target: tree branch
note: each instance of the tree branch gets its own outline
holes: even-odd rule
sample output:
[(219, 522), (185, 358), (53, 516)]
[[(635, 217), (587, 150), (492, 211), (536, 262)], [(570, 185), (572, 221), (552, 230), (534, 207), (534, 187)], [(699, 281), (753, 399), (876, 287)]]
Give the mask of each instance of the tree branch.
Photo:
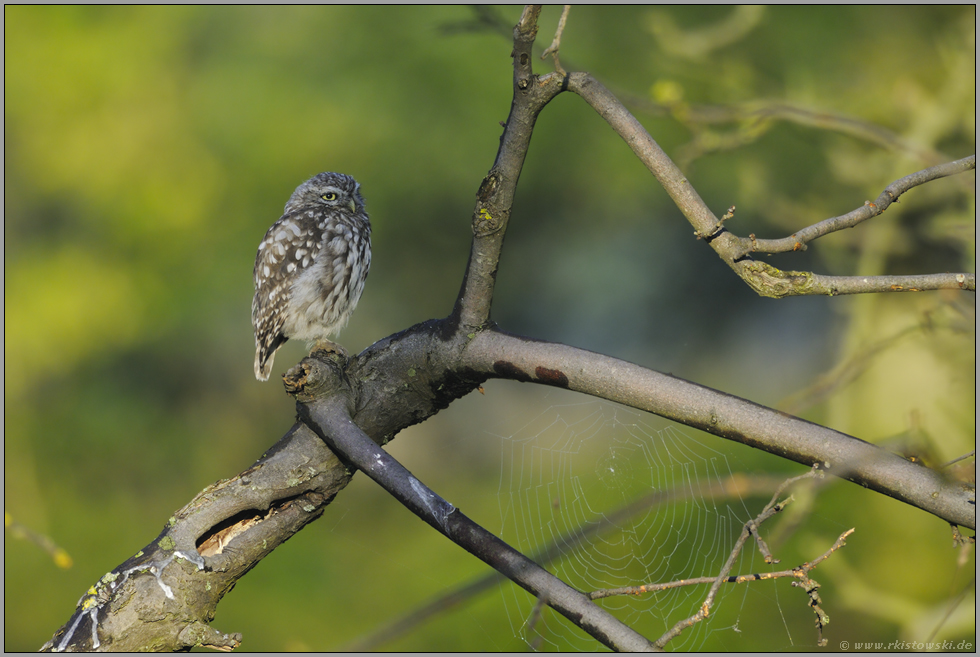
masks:
[[(779, 120), (816, 129), (846, 135), (920, 160), (927, 164), (938, 164), (949, 158), (936, 150), (922, 146), (884, 127), (859, 118), (825, 109), (813, 109), (778, 100), (760, 100), (724, 105), (690, 104), (682, 101), (659, 102), (627, 92), (616, 92), (625, 104), (658, 117), (669, 116), (688, 128), (693, 134), (692, 140), (677, 149), (677, 161), (682, 170), (698, 158), (708, 153), (732, 149), (754, 142)], [(705, 126), (736, 122), (742, 125), (733, 133), (719, 134), (708, 130)]]
[(917, 507), (952, 523), (975, 529), (975, 494), (971, 489), (864, 441), (728, 394), (607, 356), (560, 344), (532, 340), (496, 331), (480, 332), (472, 341), (463, 356), (464, 365), (493, 377), (558, 386), (617, 402), (810, 466), (817, 465), (835, 475)]
[[(336, 363), (306, 359), (286, 376), (294, 390), (303, 392), (297, 411), (303, 421), (315, 431), (333, 451), (366, 474), (410, 510), (442, 534), (513, 581), (609, 648), (621, 651), (650, 651), (653, 647), (649, 641), (596, 605), (583, 593), (572, 588), (464, 515), (461, 511), (432, 491), (367, 436), (351, 419), (352, 397), (342, 371)], [(311, 399), (308, 389), (311, 385), (315, 391)]]
[(549, 55), (552, 55), (556, 71), (563, 76), (566, 75), (566, 72), (562, 67), (559, 60), (559, 53), (562, 33), (563, 33), (568, 14), (570, 9), (570, 5), (564, 5), (552, 43), (545, 49), (541, 56), (542, 61)]
[[(579, 95), (606, 120), (654, 175), (677, 206), (695, 229), (695, 233), (709, 244), (729, 267), (760, 295), (776, 298), (807, 295), (832, 295), (877, 292), (918, 291), (941, 289), (962, 289), (975, 291), (975, 274), (966, 273), (899, 276), (825, 276), (807, 272), (784, 271), (746, 256), (755, 249), (753, 243), (754, 237), (740, 238), (728, 231), (707, 206), (684, 175), (631, 113), (601, 84), (586, 73), (571, 73), (568, 77), (568, 89)], [(924, 170), (895, 182), (884, 194), (900, 193), (916, 185), (947, 175), (975, 168), (975, 157)], [(854, 224), (874, 216), (875, 209), (869, 208), (854, 211), (862, 218)], [(822, 221), (816, 232), (828, 230)], [(800, 241), (796, 251), (805, 246), (805, 241)], [(896, 200), (894, 195), (885, 206)]]
[(135, 555), (103, 577), (79, 602), (74, 615), (41, 649), (49, 651), (138, 651), (142, 650), (177, 651), (201, 646), (235, 648), (242, 636), (223, 634), (209, 627), (218, 603), (239, 579), (279, 545), (321, 515), (325, 507), (350, 480), (349, 472), (307, 427), (297, 423), (253, 466), (235, 477), (209, 486), (170, 518), (159, 536)]
[[(680, 485), (666, 490), (655, 490), (610, 512), (605, 512), (585, 522), (572, 531), (554, 539), (530, 556), (533, 561), (544, 566), (559, 558), (572, 554), (591, 538), (623, 525), (626, 521), (655, 507), (666, 506), (695, 497), (690, 486)], [(343, 647), (342, 651), (363, 652), (376, 650), (381, 646), (406, 634), (431, 618), (445, 611), (455, 608), (499, 583), (503, 576), (495, 570), (434, 598), (421, 606), (389, 622), (361, 638)], [(697, 496), (705, 501), (768, 495), (786, 479), (772, 476), (748, 476), (737, 474), (719, 482), (697, 488)], [(597, 595), (593, 592), (589, 595), (593, 600), (617, 594)], [(712, 583), (715, 578), (710, 576), (705, 583)]]
[(473, 242), (467, 270), (453, 314), (467, 331), (481, 327), (488, 321), (499, 259), (516, 189), (536, 119), (545, 105), (563, 90), (563, 76), (552, 73), (539, 78), (532, 71), (532, 47), (537, 31), (536, 20), (541, 10), (541, 6), (527, 5), (514, 31), (513, 68), (514, 93), (511, 108), (494, 164), (480, 186), (472, 219)]
[[(783, 510), (793, 497), (778, 503), (779, 496), (789, 485), (805, 478), (811, 478), (819, 472), (815, 468), (809, 472), (787, 480), (776, 490), (770, 501), (756, 517), (746, 522), (727, 559), (718, 575), (713, 579), (711, 587), (698, 611), (694, 615), (679, 621), (656, 641), (655, 646), (662, 648), (671, 640), (688, 628), (708, 617), (715, 598), (722, 585), (728, 581), (730, 572), (743, 546), (750, 536), (755, 536), (767, 563), (776, 563), (758, 534), (758, 528), (762, 523)], [(802, 579), (809, 581), (807, 574), (816, 564), (825, 559), (835, 550), (842, 546), (844, 538), (855, 530), (851, 529), (840, 537), (837, 543), (813, 564), (805, 564), (807, 570), (802, 573)], [(818, 631), (822, 633), (822, 628), (826, 623), (819, 622), (821, 618), (818, 614)]]
[(800, 230), (785, 238), (779, 239), (760, 239), (742, 238), (747, 253), (751, 252), (776, 253), (805, 250), (808, 243), (830, 233), (855, 226), (882, 213), (904, 193), (915, 187), (937, 179), (958, 174), (970, 170), (975, 170), (976, 156), (972, 155), (966, 158), (934, 166), (906, 176), (890, 184), (879, 196), (874, 203), (866, 202), (863, 206), (844, 215), (824, 220)]

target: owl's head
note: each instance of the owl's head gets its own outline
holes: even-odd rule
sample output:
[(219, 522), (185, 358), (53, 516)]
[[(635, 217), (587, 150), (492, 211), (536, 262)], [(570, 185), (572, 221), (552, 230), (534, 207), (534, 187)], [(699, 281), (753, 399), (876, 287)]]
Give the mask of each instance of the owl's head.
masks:
[(284, 209), (284, 215), (314, 207), (323, 206), (331, 208), (348, 210), (352, 213), (363, 211), (364, 201), (359, 190), (360, 186), (354, 178), (345, 174), (330, 172), (324, 172), (318, 174), (297, 187), (288, 201)]

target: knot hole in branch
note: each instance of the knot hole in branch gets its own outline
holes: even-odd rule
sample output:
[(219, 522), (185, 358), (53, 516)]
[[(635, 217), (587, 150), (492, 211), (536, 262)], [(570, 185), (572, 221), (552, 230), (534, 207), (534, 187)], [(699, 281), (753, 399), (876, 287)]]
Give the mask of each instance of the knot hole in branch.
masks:
[(293, 367), (282, 377), (286, 391), (300, 402), (307, 403), (317, 399), (340, 395), (346, 398), (348, 408), (353, 409), (356, 394), (346, 373), (351, 360), (346, 354), (333, 351), (315, 349), (309, 356)]

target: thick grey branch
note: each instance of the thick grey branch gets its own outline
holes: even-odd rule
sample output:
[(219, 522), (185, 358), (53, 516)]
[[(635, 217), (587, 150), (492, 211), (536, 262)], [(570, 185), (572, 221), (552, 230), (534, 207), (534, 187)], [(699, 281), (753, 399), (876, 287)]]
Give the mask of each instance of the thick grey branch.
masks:
[(236, 582), (284, 541), (321, 515), (324, 508), (351, 479), (345, 468), (313, 432), (298, 423), (257, 462), (238, 476), (210, 485), (170, 518), (161, 535), (103, 578), (80, 601), (74, 614), (42, 649), (53, 651), (176, 651), (202, 646), (233, 648), (240, 642), (242, 636), (221, 634), (208, 626), (222, 597), (233, 588)]
[(740, 398), (607, 356), (560, 344), (535, 341), (495, 331), (485, 331), (476, 336), (464, 354), (464, 363), (473, 370), (494, 376), (567, 388), (641, 409), (727, 439), (749, 445), (808, 466), (817, 465), (831, 473), (929, 512), (951, 523), (975, 529), (975, 494), (973, 490), (938, 473), (859, 439), (768, 408)]

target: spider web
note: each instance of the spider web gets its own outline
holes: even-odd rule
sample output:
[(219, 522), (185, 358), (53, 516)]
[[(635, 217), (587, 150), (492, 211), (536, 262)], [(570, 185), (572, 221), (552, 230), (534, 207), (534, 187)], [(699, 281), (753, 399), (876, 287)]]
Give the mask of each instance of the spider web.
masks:
[[(587, 591), (716, 575), (727, 557), (745, 522), (753, 516), (738, 495), (722, 494), (733, 477), (727, 456), (675, 427), (655, 428), (656, 418), (609, 402), (593, 402), (551, 406), (512, 435), (501, 436), (501, 473), (498, 493), (502, 537), (576, 589)], [(545, 650), (596, 650), (602, 646), (549, 608), (536, 609), (535, 600), (514, 585), (504, 584), (501, 589), (513, 633), (532, 647)], [(609, 597), (596, 602), (652, 641), (678, 621), (696, 612), (709, 587), (689, 586), (653, 594)], [(672, 650), (698, 649), (712, 631), (738, 632), (738, 626), (714, 613), (669, 643)], [(733, 594), (744, 604), (745, 589), (724, 585), (716, 600), (715, 611)], [(750, 549), (743, 552), (734, 572), (750, 570), (757, 555)]]

